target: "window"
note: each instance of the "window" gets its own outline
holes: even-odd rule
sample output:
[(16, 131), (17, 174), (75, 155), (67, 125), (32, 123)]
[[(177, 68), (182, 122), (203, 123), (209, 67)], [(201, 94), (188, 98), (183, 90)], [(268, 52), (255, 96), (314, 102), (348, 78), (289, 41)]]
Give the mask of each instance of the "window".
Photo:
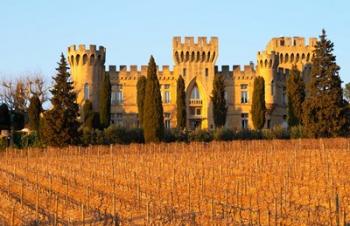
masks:
[(201, 114), (201, 108), (197, 107), (199, 108), (193, 107), (191, 107), (190, 110), (190, 114), (193, 116), (200, 116)]
[(272, 79), (271, 84), (271, 94), (273, 97), (274, 93), (274, 82)]
[(241, 89), (241, 103), (246, 104), (244, 103), (248, 103), (248, 89), (247, 91), (248, 85), (246, 84), (242, 84), (240, 85)]
[(198, 100), (200, 99), (200, 94), (198, 88), (199, 87), (195, 84), (191, 92), (191, 99)]
[(171, 99), (170, 91), (169, 88), (170, 90), (170, 85), (168, 84), (166, 84), (160, 87), (163, 87), (160, 89), (164, 89), (161, 91), (162, 97), (162, 99), (164, 103), (170, 103)]
[(118, 85), (114, 85), (112, 86), (111, 103), (113, 105), (122, 104), (123, 102), (123, 91), (122, 93), (123, 86), (119, 84)]
[(208, 68), (205, 68), (205, 76), (207, 77), (209, 75), (209, 71)]
[(115, 113), (111, 114), (111, 120), (112, 124), (117, 124), (115, 125), (123, 126), (123, 113)]
[(271, 127), (271, 119), (268, 119), (267, 122), (267, 128), (270, 129)]
[(88, 83), (85, 83), (84, 88), (84, 100), (88, 100), (89, 98), (89, 87)]
[(169, 113), (164, 113), (164, 126), (166, 129), (170, 129), (171, 127), (170, 123), (172, 122), (170, 122), (171, 116), (171, 114)]
[(184, 68), (183, 71), (183, 75), (185, 78), (186, 74), (186, 68)]
[(248, 127), (248, 113), (241, 113), (241, 125), (242, 129), (247, 129)]

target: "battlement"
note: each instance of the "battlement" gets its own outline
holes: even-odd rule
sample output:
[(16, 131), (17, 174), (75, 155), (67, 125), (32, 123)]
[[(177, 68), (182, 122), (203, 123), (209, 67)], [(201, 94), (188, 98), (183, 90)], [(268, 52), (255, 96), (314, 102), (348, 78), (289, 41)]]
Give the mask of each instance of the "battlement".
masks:
[(263, 68), (276, 68), (279, 63), (279, 59), (278, 54), (277, 56), (273, 50), (271, 53), (270, 53), (266, 51), (259, 51), (257, 54), (257, 63), (258, 67)]
[(305, 38), (303, 37), (298, 37), (294, 36), (296, 37), (284, 37), (272, 38), (268, 43), (266, 47), (267, 50), (274, 50), (279, 48), (290, 47), (311, 47), (313, 48), (316, 44), (317, 40), (318, 39), (313, 37), (309, 38), (308, 43), (305, 42)]
[(244, 65), (242, 71), (240, 65), (233, 65), (231, 70), (229, 65), (223, 65), (221, 66), (221, 70), (218, 69), (218, 66), (215, 66), (215, 68), (216, 74), (233, 77), (234, 79), (249, 80), (253, 80), (256, 74), (254, 67), (255, 66), (251, 64), (249, 65)]
[(211, 37), (209, 41), (208, 43), (207, 37), (205, 37), (201, 36), (197, 38), (197, 42), (196, 42), (194, 37), (192, 36), (188, 37), (184, 37), (183, 42), (181, 37), (177, 36), (178, 37), (173, 37), (173, 48), (182, 48), (187, 46), (190, 47), (204, 47), (217, 46), (218, 44), (218, 38), (216, 37)]
[[(125, 65), (120, 65), (118, 71), (116, 65), (110, 65), (109, 68), (109, 73), (116, 75), (118, 75), (119, 79), (123, 80), (124, 79), (136, 79), (141, 76), (147, 76), (147, 72), (148, 66), (146, 65), (142, 65), (140, 69), (137, 65), (130, 65), (129, 67)], [(158, 77), (167, 76), (173, 76), (173, 71), (171, 70), (169, 65), (163, 65), (160, 70), (158, 66), (157, 67), (157, 71)]]
[(70, 65), (72, 67), (80, 65), (89, 65), (104, 64), (105, 60), (106, 53), (106, 49), (102, 46), (99, 46), (97, 50), (96, 45), (90, 45), (88, 46), (81, 44), (77, 46), (76, 45), (72, 45), (68, 47), (68, 54), (67, 58)]
[(97, 50), (96, 45), (87, 45), (89, 46), (82, 44), (77, 45), (79, 46), (73, 45), (69, 46), (68, 49), (68, 54), (73, 54), (78, 52), (91, 53), (89, 54), (94, 53), (105, 54), (106, 50), (103, 46), (99, 46)]

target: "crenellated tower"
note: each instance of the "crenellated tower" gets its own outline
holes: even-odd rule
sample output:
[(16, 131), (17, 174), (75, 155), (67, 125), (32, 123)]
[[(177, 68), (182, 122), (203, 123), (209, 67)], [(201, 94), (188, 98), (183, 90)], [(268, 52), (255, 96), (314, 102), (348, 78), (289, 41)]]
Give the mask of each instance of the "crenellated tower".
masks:
[(258, 52), (257, 57), (257, 75), (263, 77), (265, 81), (265, 100), (267, 108), (271, 108), (276, 102), (276, 97), (275, 99), (276, 93), (277, 81), (276, 74), (279, 63), (279, 59), (277, 54), (273, 51), (269, 53), (265, 51), (262, 52)]
[(195, 41), (194, 37), (185, 37), (183, 41), (180, 37), (174, 37), (173, 40), (173, 53), (172, 53), (175, 66), (174, 67), (174, 75), (176, 79), (181, 74), (185, 81), (187, 98), (188, 126), (190, 128), (213, 128), (212, 111), (208, 109), (210, 108), (210, 97), (212, 89), (212, 85), (215, 74), (215, 65), (218, 55), (218, 37), (212, 37), (208, 41), (206, 37), (200, 37)]
[(91, 45), (87, 48), (85, 45), (81, 45), (77, 46), (73, 45), (68, 48), (68, 61), (70, 65), (71, 75), (77, 95), (77, 101), (80, 106), (82, 106), (85, 100), (89, 99), (92, 102), (95, 112), (98, 108), (98, 96), (100, 84), (100, 81), (102, 81), (105, 71), (105, 62), (106, 52), (105, 48), (101, 45), (97, 50), (96, 45)]

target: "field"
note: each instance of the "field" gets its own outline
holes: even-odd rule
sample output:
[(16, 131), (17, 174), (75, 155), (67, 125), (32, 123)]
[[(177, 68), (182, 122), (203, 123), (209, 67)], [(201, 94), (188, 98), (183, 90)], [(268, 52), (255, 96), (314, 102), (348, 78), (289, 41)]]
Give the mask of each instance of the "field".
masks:
[(344, 225), (350, 221), (350, 139), (329, 139), (325, 140), (256, 141), (240, 141), (184, 144), (180, 143), (149, 145), (74, 147), (59, 149), (50, 148), (44, 149), (8, 150), (0, 154), (0, 225), (27, 225), (36, 223), (58, 225), (197, 225)]

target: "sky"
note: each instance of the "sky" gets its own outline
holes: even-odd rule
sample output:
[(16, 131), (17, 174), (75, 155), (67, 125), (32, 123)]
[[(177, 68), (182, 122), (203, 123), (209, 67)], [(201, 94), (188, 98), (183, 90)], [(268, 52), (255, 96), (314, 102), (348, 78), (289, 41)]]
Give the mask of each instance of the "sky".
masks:
[(103, 45), (107, 49), (106, 68), (110, 65), (142, 65), (147, 64), (150, 54), (154, 56), (158, 65), (173, 65), (172, 55), (172, 36), (217, 36), (219, 40), (219, 54), (217, 65), (243, 65), (256, 60), (256, 51), (263, 50), (271, 37), (289, 36), (318, 37), (324, 27), (329, 37), (335, 44), (334, 52), (337, 57), (337, 63), (341, 67), (340, 76), (345, 83), (350, 82), (350, 28), (350, 15), (348, 11), (350, 7), (350, 0), (295, 0), (291, 1), (259, 0), (217, 0), (213, 1), (203, 0), (150, 0), (146, 1), (142, 0), (92, 0), (0, 0), (0, 48), (2, 55), (0, 59), (0, 79), (12, 79), (32, 73), (41, 73), (50, 83), (62, 51), (66, 55), (68, 46), (74, 44), (90, 44)]

